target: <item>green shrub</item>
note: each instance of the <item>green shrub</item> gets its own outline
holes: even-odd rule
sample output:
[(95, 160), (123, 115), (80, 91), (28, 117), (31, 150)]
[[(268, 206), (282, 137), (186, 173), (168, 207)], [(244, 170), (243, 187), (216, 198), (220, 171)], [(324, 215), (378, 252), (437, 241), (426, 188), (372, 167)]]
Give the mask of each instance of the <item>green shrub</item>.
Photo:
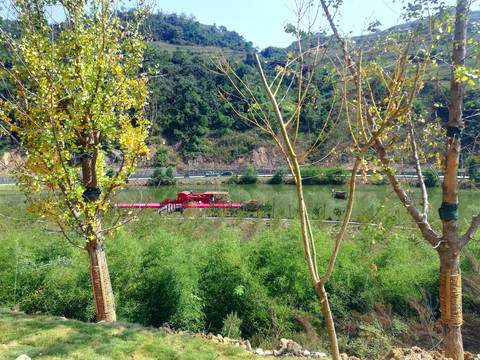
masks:
[(174, 176), (173, 169), (172, 167), (166, 168), (168, 169), (164, 172), (162, 168), (155, 168), (154, 172), (151, 178), (148, 183), (149, 186), (168, 185), (174, 185), (176, 184), (176, 180)]
[(282, 168), (277, 169), (273, 176), (268, 182), (270, 184), (279, 184), (283, 183), (283, 179), (286, 174), (286, 170), (283, 166)]
[[(16, 237), (9, 252), (10, 256), (8, 260), (1, 258), (0, 275), (0, 306), (7, 307), (18, 305), (23, 312), (32, 313), (40, 311), (45, 314), (54, 314), (86, 321), (95, 320), (95, 310), (91, 290), (89, 286), (91, 280), (87, 265), (88, 259), (86, 253), (79, 251), (58, 235), (53, 238), (35, 224), (31, 224), (25, 229), (18, 229), (13, 225), (9, 231)], [(7, 250), (3, 245), (0, 252)], [(28, 234), (22, 235), (23, 231), (31, 232)]]
[[(130, 232), (121, 232), (116, 241), (116, 249), (110, 258), (112, 280), (114, 288), (122, 289), (117, 296), (118, 310), (118, 316), (133, 322), (159, 327), (166, 321), (174, 328), (189, 329), (195, 331), (203, 331), (205, 327), (205, 318), (203, 310), (203, 302), (198, 285), (199, 275), (194, 255), (195, 247), (189, 245), (189, 239), (178, 232), (164, 231), (158, 232), (158, 224), (150, 221), (142, 221)], [(132, 233), (143, 240), (137, 242), (131, 242)]]
[(228, 184), (237, 184), (239, 179), (239, 177), (236, 173), (232, 174), (230, 178), (224, 183)]
[(231, 312), (233, 313), (228, 314), (224, 320), (223, 323), (222, 331), (221, 332), (223, 336), (234, 339), (241, 339), (241, 336), (240, 327), (242, 323), (242, 319), (239, 318), (236, 312)]
[(168, 147), (164, 145), (161, 145), (157, 147), (157, 151), (154, 156), (154, 166), (159, 167), (167, 166), (167, 159)]
[(430, 188), (433, 187), (437, 187), (439, 186), (439, 182), (438, 173), (435, 171), (431, 169), (426, 169), (423, 173), (424, 180), (425, 186)]
[(308, 166), (301, 169), (302, 181), (303, 185), (338, 185), (345, 184), (348, 178), (349, 171), (340, 167), (333, 167), (325, 168), (312, 166)]
[(258, 172), (255, 171), (253, 167), (249, 166), (247, 169), (246, 173), (239, 178), (237, 182), (237, 184), (253, 184), (257, 183), (258, 179)]
[(246, 289), (249, 285), (249, 274), (247, 265), (243, 258), (241, 248), (238, 242), (233, 241), (233, 237), (225, 231), (221, 229), (216, 230), (222, 233), (222, 239), (212, 241), (213, 246), (209, 246), (209, 252), (204, 254), (201, 267), (199, 270), (202, 275), (199, 281), (199, 286), (205, 306), (204, 311), (206, 317), (212, 330), (216, 332), (220, 332), (223, 326), (224, 319), (232, 312), (237, 312), (241, 317), (245, 310), (249, 297), (246, 293)]

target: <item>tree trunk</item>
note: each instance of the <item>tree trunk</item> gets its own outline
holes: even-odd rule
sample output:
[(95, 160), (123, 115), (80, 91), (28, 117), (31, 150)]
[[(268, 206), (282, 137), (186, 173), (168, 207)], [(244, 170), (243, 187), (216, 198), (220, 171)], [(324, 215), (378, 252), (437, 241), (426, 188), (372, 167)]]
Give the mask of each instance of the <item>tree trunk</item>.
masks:
[(105, 254), (103, 244), (103, 243), (100, 239), (90, 241), (86, 247), (89, 255), (91, 280), (94, 295), (97, 318), (97, 321), (116, 322), (116, 315), (113, 291), (111, 285)]
[(329, 337), (331, 354), (332, 359), (341, 359), (339, 351), (338, 342), (334, 323), (326, 291), (323, 285), (317, 288), (317, 289), (321, 302), (321, 310), (324, 316)]
[(272, 105), (274, 110), (276, 119), (281, 131), (283, 140), (286, 147), (286, 151), (282, 150), (283, 153), (290, 165), (289, 167), (293, 177), (294, 177), (297, 190), (297, 194), (301, 224), (303, 244), (309, 271), (312, 282), (317, 290), (321, 301), (321, 310), (325, 317), (326, 324), (330, 342), (331, 354), (333, 360), (341, 360), (338, 348), (338, 343), (332, 315), (329, 305), (326, 291), (318, 278), (318, 271), (316, 263), (316, 258), (315, 245), (306, 207), (304, 200), (301, 171), (297, 155), (294, 150), (292, 143), (288, 134), (287, 126), (285, 124), (276, 99), (274, 94), (272, 93), (264, 75), (260, 61), (256, 52), (254, 58), (264, 87)]
[[(88, 228), (88, 235), (94, 235), (94, 239), (88, 242), (86, 248), (89, 255), (90, 271), (96, 310), (97, 321), (116, 322), (116, 315), (114, 299), (104, 248), (103, 242), (98, 235), (99, 219), (97, 224), (91, 224)], [(96, 171), (96, 165), (98, 153), (98, 149), (93, 149), (89, 154), (83, 154), (82, 163), (83, 182), (86, 190), (83, 195), (86, 202), (91, 202), (96, 200), (100, 195), (101, 191), (98, 186)]]
[(456, 8), (450, 93), (449, 112), (449, 119), (447, 125), (447, 143), (445, 155), (444, 180), (442, 187), (443, 194), (441, 206), (439, 212), (443, 227), (442, 238), (445, 242), (437, 249), (440, 256), (440, 302), (442, 315), (440, 321), (444, 335), (444, 356), (456, 360), (464, 360), (464, 354), (461, 330), (462, 320), (462, 294), (460, 264), (460, 253), (462, 249), (458, 236), (458, 182), (457, 178), (459, 165), (459, 159), (461, 148), (461, 130), (463, 126), (463, 106), (464, 84), (456, 78), (456, 72), (465, 65), (468, 14), (471, 0), (457, 0)]
[(464, 359), (464, 354), (461, 329), (462, 322), (462, 292), (460, 262), (460, 251), (454, 246), (446, 249), (440, 252), (440, 298), (441, 318), (439, 322), (443, 330), (444, 336), (444, 353), (445, 357), (452, 358), (458, 360)]

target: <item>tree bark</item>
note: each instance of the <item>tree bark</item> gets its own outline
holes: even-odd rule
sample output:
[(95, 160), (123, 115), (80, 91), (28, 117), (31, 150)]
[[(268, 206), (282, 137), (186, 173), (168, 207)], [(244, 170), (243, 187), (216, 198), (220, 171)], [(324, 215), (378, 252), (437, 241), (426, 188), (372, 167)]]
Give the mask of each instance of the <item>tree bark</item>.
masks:
[(341, 359), (339, 349), (337, 337), (334, 323), (333, 318), (329, 304), (327, 293), (323, 285), (316, 287), (321, 301), (321, 310), (324, 316), (329, 337), (331, 354), (332, 359)]
[(116, 322), (116, 315), (113, 291), (111, 285), (108, 268), (105, 255), (103, 243), (100, 239), (89, 241), (86, 248), (89, 256), (90, 266), (90, 271), (93, 291), (95, 302), (97, 321)]
[[(90, 269), (91, 278), (96, 310), (97, 321), (116, 322), (116, 315), (114, 299), (104, 248), (103, 242), (98, 235), (98, 229), (94, 223), (88, 227), (88, 235), (95, 237), (88, 242), (86, 248), (89, 255)], [(99, 195), (99, 193), (87, 194), (90, 191), (97, 190), (98, 185), (96, 171), (96, 164), (98, 153), (98, 149), (93, 149), (91, 156), (86, 156), (82, 161), (83, 182), (86, 189), (84, 196), (86, 202), (94, 201)], [(99, 225), (101, 220), (97, 219)]]
[(440, 298), (441, 318), (439, 322), (443, 330), (444, 336), (444, 353), (445, 357), (456, 359), (464, 359), (464, 354), (461, 329), (462, 321), (462, 292), (460, 262), (460, 249), (455, 246), (449, 246), (448, 248), (439, 250), (440, 262)]

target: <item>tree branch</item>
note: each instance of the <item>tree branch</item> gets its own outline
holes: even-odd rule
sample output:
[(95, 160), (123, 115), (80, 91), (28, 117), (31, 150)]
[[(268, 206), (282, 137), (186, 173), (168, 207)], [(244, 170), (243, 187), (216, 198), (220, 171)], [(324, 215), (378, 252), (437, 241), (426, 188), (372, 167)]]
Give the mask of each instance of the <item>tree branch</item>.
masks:
[(418, 151), (416, 141), (414, 137), (414, 133), (413, 126), (412, 122), (409, 122), (409, 131), (412, 150), (415, 168), (419, 182), (421, 190), (423, 205), (423, 210), (422, 212), (423, 220), (426, 220), (427, 218), (429, 206), (428, 201), (428, 195), (423, 177), (423, 176), (418, 155)]
[(472, 223), (471, 223), (469, 228), (465, 233), (464, 235), (460, 237), (459, 242), (460, 249), (462, 249), (473, 237), (478, 229), (480, 225), (480, 214), (479, 214), (472, 216)]

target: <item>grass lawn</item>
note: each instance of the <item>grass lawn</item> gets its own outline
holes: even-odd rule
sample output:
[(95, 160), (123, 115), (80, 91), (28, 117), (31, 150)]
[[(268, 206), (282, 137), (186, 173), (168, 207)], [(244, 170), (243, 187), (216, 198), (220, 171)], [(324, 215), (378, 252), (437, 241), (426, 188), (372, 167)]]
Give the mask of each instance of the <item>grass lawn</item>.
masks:
[(258, 359), (254, 355), (234, 346), (220, 344), (186, 335), (170, 335), (158, 330), (128, 323), (100, 324), (88, 323), (57, 317), (40, 315), (36, 316), (29, 316), (19, 312), (12, 312), (8, 310), (0, 310), (0, 359), (15, 359), (22, 354), (26, 354), (33, 359), (60, 359), (65, 360), (72, 359), (111, 360), (134, 359), (140, 360), (147, 359), (165, 360), (176, 359), (194, 360), (227, 359)]

